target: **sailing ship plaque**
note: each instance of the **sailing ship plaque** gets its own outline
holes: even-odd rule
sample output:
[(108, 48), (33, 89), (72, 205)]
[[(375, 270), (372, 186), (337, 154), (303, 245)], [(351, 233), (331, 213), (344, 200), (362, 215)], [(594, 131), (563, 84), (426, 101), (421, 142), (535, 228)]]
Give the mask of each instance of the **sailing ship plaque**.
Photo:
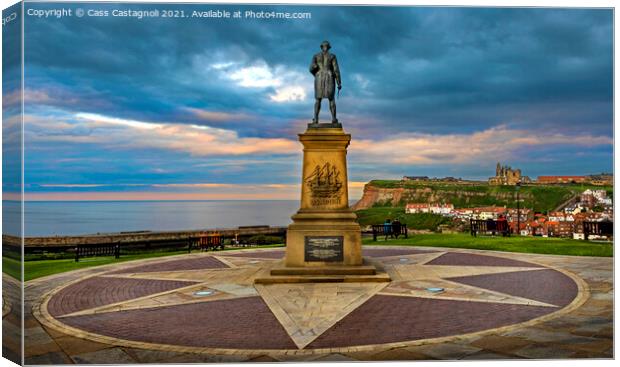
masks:
[(305, 180), (312, 197), (311, 204), (315, 206), (340, 205), (341, 201), (341, 192), (343, 185), (342, 181), (340, 178), (340, 173), (336, 166), (326, 162), (323, 166), (317, 165), (314, 170)]
[(305, 236), (305, 242), (304, 253), (306, 262), (318, 261), (327, 262), (339, 262), (343, 261), (343, 236)]

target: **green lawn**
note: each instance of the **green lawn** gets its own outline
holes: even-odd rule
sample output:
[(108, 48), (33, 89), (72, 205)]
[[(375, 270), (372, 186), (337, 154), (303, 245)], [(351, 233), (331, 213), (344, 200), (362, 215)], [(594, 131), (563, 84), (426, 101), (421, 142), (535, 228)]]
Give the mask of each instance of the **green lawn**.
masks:
[[(78, 263), (72, 259), (42, 260), (24, 261), (25, 281), (26, 281), (49, 275), (90, 267), (141, 259), (169, 256), (183, 254), (187, 254), (187, 251), (163, 251), (161, 252), (147, 252), (136, 254), (123, 255), (118, 259), (111, 257), (93, 257), (81, 259)], [(3, 272), (17, 279), (19, 278), (20, 270), (20, 265), (19, 260), (3, 257)], [(283, 247), (280, 243), (279, 245), (265, 245), (259, 247), (262, 248)], [(239, 248), (227, 248), (223, 251), (236, 250)], [(257, 249), (255, 247), (247, 249)]]
[[(438, 247), (489, 250), (513, 252), (563, 255), (613, 257), (613, 243), (590, 242), (566, 239), (531, 237), (472, 237), (468, 234), (413, 234), (407, 239), (402, 238), (385, 241), (381, 238), (375, 243), (370, 237), (363, 240), (363, 245), (392, 245)], [(138, 254), (125, 255), (118, 259), (111, 257), (100, 257), (86, 258), (77, 263), (72, 259), (25, 261), (25, 281), (49, 275), (90, 267), (142, 259), (183, 254), (187, 251), (164, 252), (150, 252)], [(3, 272), (19, 280), (20, 268), (20, 261), (12, 258), (2, 257)], [(259, 248), (281, 247), (284, 245), (266, 245)], [(238, 248), (228, 248), (225, 250), (234, 250)]]
[(473, 237), (468, 234), (411, 234), (408, 239), (402, 238), (385, 241), (381, 238), (376, 243), (370, 238), (365, 238), (362, 244), (371, 245), (394, 245), (440, 247), (473, 249), (528, 253), (563, 255), (608, 257), (613, 256), (613, 243), (590, 242), (568, 239), (533, 237), (492, 237), (488, 236), (480, 237)]
[(20, 279), (21, 277), (21, 270), (20, 261), (12, 258), (2, 256), (2, 271), (7, 274), (16, 279)]
[(450, 219), (440, 215), (428, 213), (406, 214), (404, 207), (374, 207), (372, 208), (355, 211), (358, 216), (358, 222), (363, 226), (375, 224), (383, 224), (387, 218), (388, 219), (393, 220), (397, 218), (410, 229), (420, 229), (435, 230), (440, 224), (451, 223)]

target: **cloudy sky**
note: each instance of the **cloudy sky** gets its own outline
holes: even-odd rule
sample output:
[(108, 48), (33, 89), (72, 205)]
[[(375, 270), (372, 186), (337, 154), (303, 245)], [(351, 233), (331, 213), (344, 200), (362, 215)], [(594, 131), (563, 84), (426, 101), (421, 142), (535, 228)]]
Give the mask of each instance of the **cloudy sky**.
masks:
[[(612, 10), (365, 7), (169, 5), (190, 15), (193, 10), (269, 10), (311, 13), (311, 20), (240, 19), (83, 17), (43, 18), (25, 16), (25, 94), (26, 190), (30, 199), (296, 199), (299, 194), (302, 149), (296, 138), (312, 117), (313, 80), (307, 66), (324, 38), (331, 42), (343, 74), (343, 87), (338, 102), (339, 119), (353, 138), (348, 154), (352, 197), (358, 197), (364, 182), (374, 179), (419, 175), (485, 179), (494, 174), (497, 160), (522, 169), (529, 176), (560, 174), (579, 175), (612, 171), (613, 154), (612, 95)], [(167, 6), (90, 4), (83, 9), (163, 9)], [(26, 9), (52, 9), (51, 5), (27, 4)], [(329, 119), (325, 101), (321, 118)]]

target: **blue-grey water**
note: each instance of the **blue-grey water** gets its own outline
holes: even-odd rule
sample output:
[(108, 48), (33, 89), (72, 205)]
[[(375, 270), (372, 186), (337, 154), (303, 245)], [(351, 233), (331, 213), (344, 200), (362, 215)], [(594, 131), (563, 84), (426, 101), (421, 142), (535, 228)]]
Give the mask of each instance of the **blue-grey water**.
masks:
[[(257, 225), (285, 226), (291, 223), (290, 217), (299, 209), (299, 200), (284, 200), (280, 201), (133, 201), (25, 202), (25, 236), (73, 235), (146, 230), (156, 231), (222, 228)], [(3, 233), (13, 234), (18, 227), (20, 206), (20, 202), (3, 201)]]

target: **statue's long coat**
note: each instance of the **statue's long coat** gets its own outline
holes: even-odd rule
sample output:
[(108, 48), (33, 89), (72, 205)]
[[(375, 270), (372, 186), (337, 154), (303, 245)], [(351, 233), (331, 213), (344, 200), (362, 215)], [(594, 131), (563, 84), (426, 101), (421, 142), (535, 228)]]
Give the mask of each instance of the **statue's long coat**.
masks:
[(319, 99), (323, 98), (334, 99), (336, 82), (339, 86), (341, 82), (340, 72), (335, 54), (320, 52), (313, 56), (310, 67), (310, 71), (315, 77), (315, 98)]

